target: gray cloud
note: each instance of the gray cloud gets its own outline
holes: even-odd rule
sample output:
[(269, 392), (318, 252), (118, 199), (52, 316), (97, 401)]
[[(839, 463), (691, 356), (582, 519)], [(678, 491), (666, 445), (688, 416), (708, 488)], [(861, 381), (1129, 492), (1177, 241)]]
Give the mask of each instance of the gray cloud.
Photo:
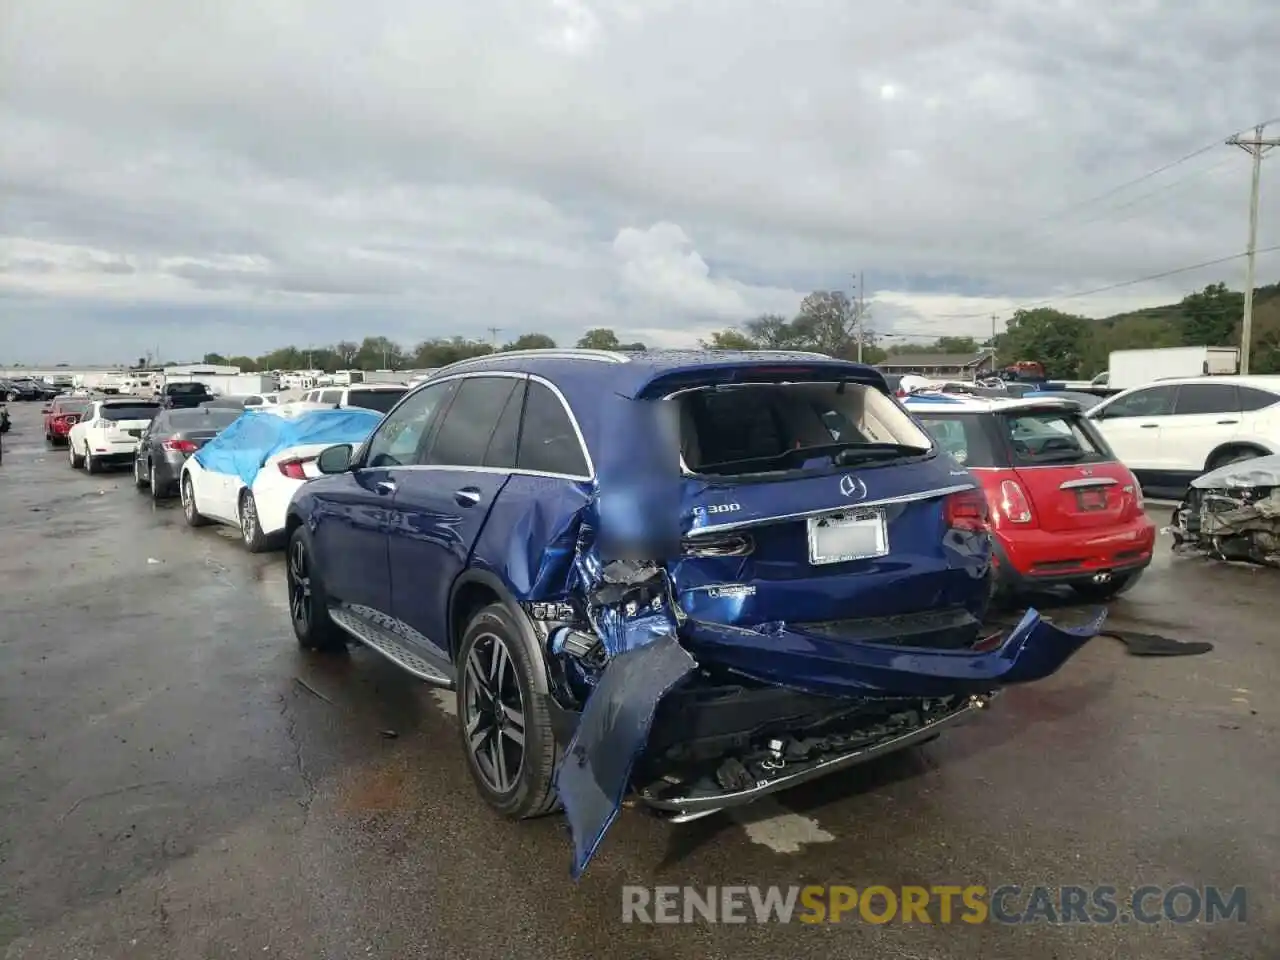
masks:
[[(337, 337), (381, 333), (409, 340), (496, 327), (573, 339), (583, 327), (606, 325), (675, 344), (758, 311), (791, 309), (806, 289), (848, 284), (851, 271), (864, 270), (882, 327), (982, 332), (987, 320), (946, 320), (1101, 286), (1233, 253), (1243, 248), (1248, 161), (1224, 145), (1124, 193), (1080, 209), (1072, 205), (1280, 110), (1280, 20), (1266, 1), (1114, 4), (926, 1), (901, 10), (829, 1), (479, 0), (470, 4), (313, 0), (175, 6), (162, 0), (9, 0), (0, 12), (0, 57), (6, 80), (0, 147), (0, 329), (18, 328), (35, 311), (75, 323), (82, 351), (133, 354), (157, 334), (141, 305), (203, 319), (164, 332), (169, 351), (258, 350), (332, 330)], [(1076, 303), (1086, 310), (1175, 295), (1218, 278), (1239, 282), (1236, 263)], [(1280, 191), (1264, 188), (1263, 243), (1273, 242)]]

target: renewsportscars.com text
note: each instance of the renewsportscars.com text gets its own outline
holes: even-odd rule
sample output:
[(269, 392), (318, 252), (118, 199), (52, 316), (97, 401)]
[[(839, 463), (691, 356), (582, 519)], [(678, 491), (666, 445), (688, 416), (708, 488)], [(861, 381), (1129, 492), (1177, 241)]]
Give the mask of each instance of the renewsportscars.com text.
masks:
[(622, 918), (624, 923), (793, 923), (823, 924), (840, 922), (952, 924), (1126, 924), (1247, 922), (1247, 893), (1244, 887), (1140, 886), (1124, 892), (1112, 885), (1078, 885), (1056, 886), (1006, 884), (990, 888), (981, 885), (889, 886), (874, 885), (861, 888), (846, 885), (678, 887), (622, 886)]

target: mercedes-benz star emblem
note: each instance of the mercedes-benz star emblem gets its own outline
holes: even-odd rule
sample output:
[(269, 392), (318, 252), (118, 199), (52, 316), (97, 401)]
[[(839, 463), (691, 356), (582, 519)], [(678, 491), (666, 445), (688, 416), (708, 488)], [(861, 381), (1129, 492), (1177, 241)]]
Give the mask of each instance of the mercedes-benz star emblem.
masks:
[(864, 482), (858, 478), (850, 475), (846, 475), (841, 478), (839, 486), (841, 493), (847, 498), (856, 500), (860, 500), (866, 497), (867, 491)]

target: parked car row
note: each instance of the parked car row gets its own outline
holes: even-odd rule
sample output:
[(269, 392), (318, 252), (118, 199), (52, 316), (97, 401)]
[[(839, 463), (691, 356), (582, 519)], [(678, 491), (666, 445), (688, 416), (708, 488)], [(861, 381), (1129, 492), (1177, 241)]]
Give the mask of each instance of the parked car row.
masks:
[(931, 395), (898, 399), (877, 370), (805, 352), (511, 351), (453, 364), (413, 387), (378, 391), (383, 411), (345, 406), (357, 391), (255, 409), (210, 405), (179, 411), (124, 398), (95, 400), (68, 432), (70, 463), (92, 469), (129, 459), (137, 487), (156, 497), (178, 490), (188, 524), (235, 524), (251, 552), (283, 546), (290, 624), (301, 648), (321, 653), (367, 646), (423, 681), (455, 692), (466, 765), (482, 799), (505, 816), (520, 820), (563, 806), (574, 838), (573, 873), (581, 875), (628, 795), (644, 810), (677, 821), (694, 819), (927, 740), (978, 712), (1000, 688), (1049, 677), (1100, 629), (1104, 610), (1076, 630), (1058, 627), (1029, 610), (1011, 630), (987, 626), (992, 597), (1012, 603), (1024, 582), (1068, 583), (1092, 600), (1128, 589), (1150, 561), (1154, 534), (1136, 481), (1073, 402), (1059, 399)]

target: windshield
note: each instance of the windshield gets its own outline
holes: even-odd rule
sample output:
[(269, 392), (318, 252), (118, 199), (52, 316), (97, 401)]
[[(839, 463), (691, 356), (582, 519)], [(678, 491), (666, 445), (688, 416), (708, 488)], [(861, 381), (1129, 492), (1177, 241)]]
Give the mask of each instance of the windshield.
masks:
[(396, 404), (406, 391), (402, 390), (350, 390), (348, 394), (347, 406), (358, 407), (384, 413), (388, 412)]
[(363, 383), (364, 379), (363, 372), (359, 371), (348, 371), (349, 381), (351, 384)]
[(810, 460), (825, 458), (836, 465), (925, 454), (933, 447), (930, 439), (894, 401), (875, 388), (848, 382), (830, 383), (749, 384), (730, 387), (696, 389), (675, 395), (680, 421), (681, 451), (685, 465), (694, 472), (728, 475), (766, 472), (802, 468)]
[(100, 415), (102, 419), (115, 422), (134, 420), (152, 420), (161, 409), (159, 404), (147, 403), (135, 403), (137, 404), (102, 405)]

